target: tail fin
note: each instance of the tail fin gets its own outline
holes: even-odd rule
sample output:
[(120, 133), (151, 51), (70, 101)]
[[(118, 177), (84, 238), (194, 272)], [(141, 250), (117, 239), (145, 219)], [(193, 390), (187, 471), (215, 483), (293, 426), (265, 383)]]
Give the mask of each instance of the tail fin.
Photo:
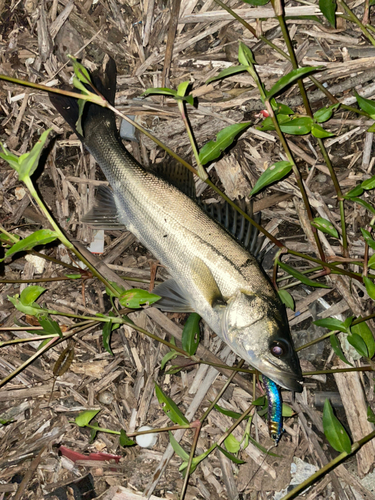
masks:
[[(86, 102), (84, 108), (82, 119), (82, 124), (83, 136), (77, 131), (76, 126), (79, 115), (78, 100), (74, 98), (59, 94), (51, 93), (49, 97), (52, 104), (82, 141), (86, 142), (85, 138), (88, 137), (91, 127), (98, 123), (108, 122), (110, 127), (116, 129), (115, 118), (113, 112), (98, 105)], [(114, 105), (116, 86), (116, 65), (113, 59), (110, 57), (102, 72), (96, 70), (92, 75), (92, 81), (93, 85), (105, 98), (112, 105)], [(85, 86), (90, 90), (90, 86)]]

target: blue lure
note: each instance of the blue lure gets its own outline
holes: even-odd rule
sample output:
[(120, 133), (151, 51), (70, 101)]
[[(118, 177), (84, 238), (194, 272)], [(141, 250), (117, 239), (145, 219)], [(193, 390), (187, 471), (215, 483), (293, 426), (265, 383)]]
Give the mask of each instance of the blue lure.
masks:
[(282, 426), (282, 402), (280, 390), (276, 383), (271, 380), (262, 374), (263, 384), (266, 391), (268, 402), (268, 424), (270, 436), (274, 441), (276, 447), (278, 443), (284, 430)]

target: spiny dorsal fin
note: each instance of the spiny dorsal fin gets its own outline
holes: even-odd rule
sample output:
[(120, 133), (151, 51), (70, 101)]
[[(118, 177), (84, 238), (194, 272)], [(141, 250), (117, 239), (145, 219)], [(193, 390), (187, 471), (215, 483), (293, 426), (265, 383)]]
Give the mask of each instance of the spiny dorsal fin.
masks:
[[(264, 237), (259, 237), (259, 231), (248, 221), (232, 207), (227, 201), (220, 203), (207, 204), (199, 202), (200, 207), (214, 220), (227, 230), (236, 240), (239, 243), (255, 257), (260, 261), (262, 257), (260, 253), (260, 249), (263, 243)], [(245, 200), (236, 200), (236, 202), (240, 207), (244, 211), (259, 224), (261, 218), (260, 213), (253, 215), (252, 207), (252, 203), (247, 204)]]
[(167, 162), (162, 164), (157, 165), (156, 169), (154, 170), (157, 175), (167, 181), (193, 200), (196, 199), (196, 195), (194, 177), (193, 173), (180, 163), (171, 162)]

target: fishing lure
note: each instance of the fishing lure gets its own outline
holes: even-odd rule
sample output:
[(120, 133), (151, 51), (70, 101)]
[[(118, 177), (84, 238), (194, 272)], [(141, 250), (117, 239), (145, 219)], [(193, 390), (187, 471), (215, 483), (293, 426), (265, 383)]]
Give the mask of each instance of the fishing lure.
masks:
[(280, 439), (282, 434), (284, 430), (282, 426), (282, 401), (281, 396), (280, 389), (277, 384), (267, 377), (262, 374), (263, 384), (266, 391), (268, 402), (268, 424), (270, 436), (274, 441), (276, 447)]

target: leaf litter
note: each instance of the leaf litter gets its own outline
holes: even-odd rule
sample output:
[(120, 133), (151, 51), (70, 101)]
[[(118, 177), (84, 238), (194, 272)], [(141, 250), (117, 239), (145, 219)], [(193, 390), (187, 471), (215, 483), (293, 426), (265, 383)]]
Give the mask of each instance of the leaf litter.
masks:
[[(216, 138), (225, 127), (252, 121), (226, 156), (222, 154), (209, 169), (210, 178), (233, 199), (248, 196), (266, 169), (286, 161), (272, 128), (261, 131), (265, 107), (249, 74), (235, 70), (239, 41), (252, 49), (263, 85), (277, 93), (281, 78), (293, 69), (286, 60), (267, 47), (215, 3), (181, 2), (175, 34), (170, 31), (170, 10), (159, 2), (37, 2), (0, 4), (2, 19), (0, 73), (40, 83), (68, 84), (73, 72), (67, 53), (81, 58), (89, 71), (99, 67), (105, 54), (115, 57), (119, 70), (116, 104), (125, 114), (133, 116), (164, 142), (189, 161), (192, 153), (174, 98), (154, 95), (139, 99), (145, 89), (155, 87), (176, 89), (181, 82), (190, 80), (198, 108), (188, 107), (188, 114), (199, 148)], [(211, 367), (187, 364), (185, 358), (173, 357), (162, 371), (159, 365), (170, 349), (148, 338), (127, 324), (111, 331), (111, 355), (102, 344), (102, 329), (95, 325), (77, 333), (69, 369), (54, 380), (53, 368), (67, 348), (66, 341), (48, 350), (6, 384), (0, 391), (1, 442), (0, 491), (16, 498), (53, 498), (53, 493), (69, 486), (110, 499), (117, 490), (123, 499), (146, 492), (160, 498), (177, 498), (182, 486), (181, 459), (170, 451), (168, 433), (161, 433), (154, 449), (121, 448), (119, 435), (100, 432), (92, 442), (89, 430), (72, 424), (76, 416), (90, 409), (101, 427), (132, 434), (139, 426), (168, 427), (171, 423), (153, 391), (156, 382), (190, 422), (203, 414), (225, 383), (227, 376)], [(186, 498), (269, 498), (289, 485), (292, 466), (300, 460), (318, 469), (338, 454), (323, 439), (323, 408), (314, 402), (333, 393), (341, 395), (341, 405), (333, 410), (355, 442), (374, 428), (367, 420), (367, 407), (375, 411), (371, 371), (359, 374), (318, 374), (305, 378), (305, 392), (294, 401), (284, 391), (284, 399), (298, 414), (285, 420), (286, 433), (275, 451), (281, 458), (268, 456), (252, 443), (238, 454), (238, 464), (216, 450), (203, 460), (191, 477)], [(93, 230), (78, 222), (93, 204), (95, 186), (107, 183), (61, 118), (56, 116), (45, 94), (4, 82), (0, 84), (2, 111), (0, 138), (10, 151), (25, 155), (48, 127), (57, 134), (43, 168), (36, 172), (38, 189), (60, 227), (74, 240), (88, 245), (94, 238)], [(47, 239), (41, 254), (48, 258), (41, 274), (29, 258), (30, 252), (14, 255), (2, 264), (0, 325), (2, 342), (27, 339), (31, 341), (1, 346), (0, 371), (2, 380), (37, 352), (41, 343), (36, 333), (44, 328), (34, 317), (15, 309), (9, 299), (42, 279), (46, 291), (38, 302), (40, 306), (80, 315), (106, 314), (111, 306), (99, 283), (83, 273), (77, 278), (77, 261), (65, 248)], [(322, 17), (317, 4), (302, 5), (290, 3), (286, 6), (287, 21), (302, 66), (317, 66), (316, 79), (326, 84), (343, 105), (359, 104), (370, 116), (374, 115), (374, 47), (364, 39), (358, 25), (340, 18), (334, 31)], [(345, 213), (352, 264), (343, 266), (361, 274), (360, 260), (374, 253), (369, 227), (373, 216), (373, 191), (372, 120), (342, 109), (336, 109), (316, 86), (304, 79), (319, 126), (314, 124), (313, 136), (320, 138), (325, 130), (335, 136), (325, 141), (342, 190), (349, 200)], [(327, 328), (311, 322), (331, 317), (345, 325), (345, 318), (365, 316), (372, 310), (373, 285), (339, 277), (319, 280), (331, 288), (312, 288), (309, 279), (298, 281), (314, 264), (289, 255), (278, 286), (289, 285), (286, 303), (295, 303), (295, 311), (287, 310), (297, 348), (327, 333)], [(340, 215), (335, 191), (314, 138), (308, 135), (287, 135), (300, 169), (317, 225), (326, 254), (339, 262), (344, 254), (335, 233), (340, 227)], [(317, 257), (313, 236), (299, 200), (300, 194), (292, 173), (278, 178), (254, 197), (254, 212), (262, 210), (262, 225), (292, 250)], [(111, 282), (122, 276), (141, 281), (125, 283), (148, 292), (152, 269), (156, 268), (154, 283), (164, 280), (168, 274), (130, 234), (113, 230), (105, 232), (101, 266)], [(37, 231), (52, 231), (28, 195), (17, 194), (18, 176), (3, 161), (0, 166), (2, 227), (24, 240)], [(353, 458), (308, 490), (307, 498), (345, 498), (354, 494), (373, 499), (373, 494), (360, 483), (365, 475), (369, 487), (375, 452), (371, 442)], [(348, 366), (343, 359), (358, 367), (369, 363), (349, 344), (342, 342), (340, 348), (327, 339), (299, 352), (304, 372)], [(149, 308), (129, 314), (135, 325), (167, 339), (181, 336), (186, 315), (165, 315)], [(270, 5), (255, 7), (244, 3), (228, 2), (245, 19), (279, 46), (284, 44)], [(248, 376), (237, 376), (218, 402), (218, 407), (240, 414), (251, 404), (252, 383)], [(232, 424), (234, 419), (214, 409), (202, 426), (196, 456), (208, 450)], [(236, 364), (235, 356), (203, 325), (198, 355), (209, 360), (207, 348), (221, 363)], [(170, 160), (148, 139), (140, 135), (128, 146), (139, 161), (148, 166)], [(350, 332), (367, 354), (373, 355), (373, 321)], [(254, 415), (250, 435), (266, 449), (271, 445), (265, 421)], [(294, 85), (276, 99), (303, 115), (301, 96)], [(49, 325), (59, 324), (43, 334), (58, 335), (75, 326), (74, 318), (51, 315)], [(207, 203), (217, 203), (219, 197), (198, 179), (197, 190)], [(302, 125), (311, 131), (311, 121), (298, 116), (281, 126), (287, 132)], [(175, 433), (183, 449), (190, 451), (192, 431)], [(232, 434), (241, 443), (248, 427), (246, 419)], [(268, 245), (265, 266), (272, 276), (273, 249)], [(331, 24), (333, 18), (327, 1), (319, 4)], [(363, 3), (353, 8), (359, 18), (367, 14)], [(99, 396), (106, 391), (112, 395), (107, 406)], [(170, 364), (182, 367), (177, 373), (166, 373)], [(92, 462), (89, 454), (101, 454)], [(219, 73), (231, 76), (217, 80)]]

